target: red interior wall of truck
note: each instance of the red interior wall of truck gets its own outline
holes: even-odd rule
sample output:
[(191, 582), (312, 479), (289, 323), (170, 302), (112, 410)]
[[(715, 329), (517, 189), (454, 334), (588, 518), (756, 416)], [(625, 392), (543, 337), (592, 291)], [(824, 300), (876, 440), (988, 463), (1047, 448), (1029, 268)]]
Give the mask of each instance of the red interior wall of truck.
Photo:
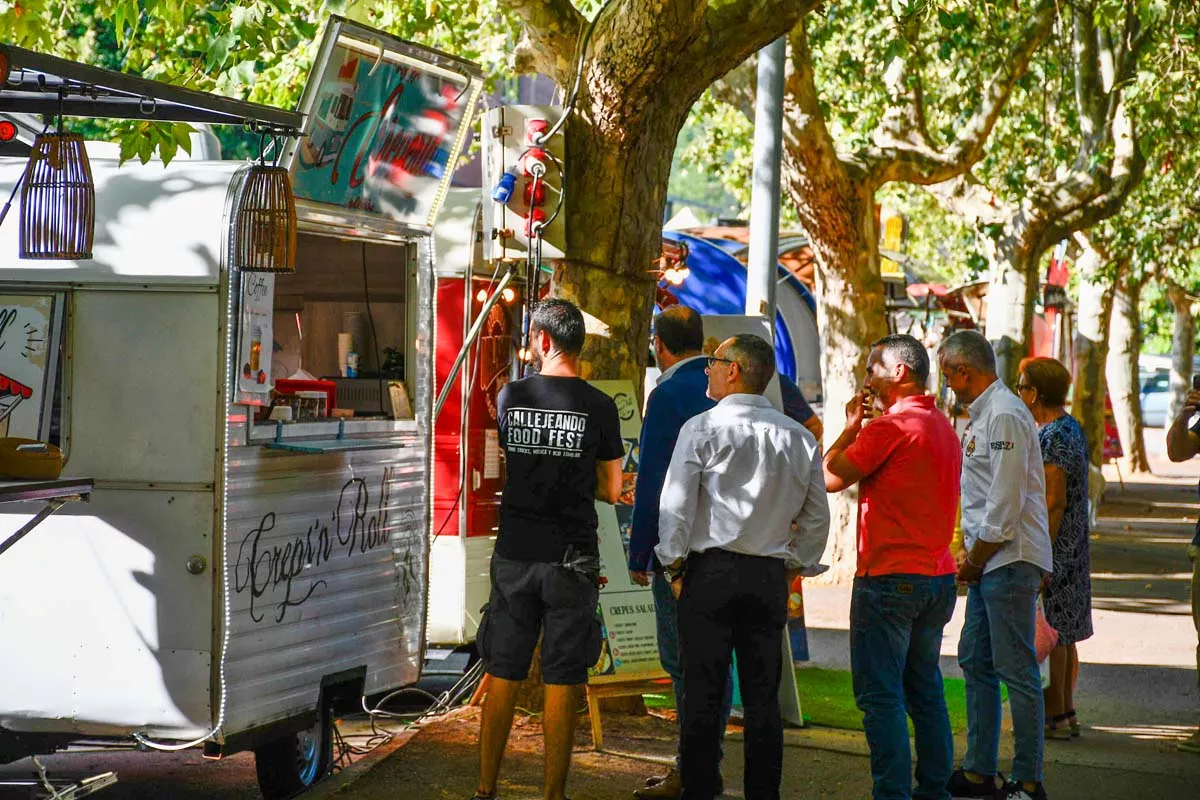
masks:
[[(504, 468), (498, 450), (498, 430), (496, 418), (496, 395), (509, 378), (514, 349), (513, 316), (521, 306), (501, 302), (493, 307), (472, 349), (469, 366), (471, 390), (468, 407), (466, 493), (468, 536), (494, 535), (498, 522), (499, 494), (503, 486)], [(459, 373), (434, 428), (435, 462), (434, 466), (433, 517), (435, 535), (459, 535), (462, 377)], [(437, 348), (435, 360), (436, 388), (441, 390), (463, 343), (464, 279), (438, 279), (437, 288)], [(485, 280), (473, 281), (469, 298), (473, 315), (478, 313), (484, 303), (477, 298), (481, 290), (490, 293), (493, 284)]]

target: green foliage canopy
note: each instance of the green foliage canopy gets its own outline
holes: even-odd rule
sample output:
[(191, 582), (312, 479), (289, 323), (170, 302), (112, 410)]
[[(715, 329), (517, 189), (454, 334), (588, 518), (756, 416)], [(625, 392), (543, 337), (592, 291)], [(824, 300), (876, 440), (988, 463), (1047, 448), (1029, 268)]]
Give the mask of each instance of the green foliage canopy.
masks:
[[(0, 0), (0, 26), (6, 40), (19, 46), (86, 63), (209, 92), (283, 108), (297, 107), (318, 46), (323, 25), (331, 13), (338, 13), (404, 38), (442, 49), (483, 64), (493, 83), (506, 65), (516, 34), (513, 21), (501, 12), (499, 0), (240, 0), (233, 2), (182, 0)], [(122, 157), (148, 161), (156, 152), (167, 162), (187, 143), (188, 126), (152, 122), (105, 120), (74, 124), (91, 135), (120, 141)], [(236, 131), (223, 131), (222, 142), (247, 155)]]

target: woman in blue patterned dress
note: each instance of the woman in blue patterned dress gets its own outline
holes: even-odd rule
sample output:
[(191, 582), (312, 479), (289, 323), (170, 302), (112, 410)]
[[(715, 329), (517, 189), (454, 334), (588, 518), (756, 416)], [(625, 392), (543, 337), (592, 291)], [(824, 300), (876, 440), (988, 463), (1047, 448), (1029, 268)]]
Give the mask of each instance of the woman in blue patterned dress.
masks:
[(1049, 358), (1030, 358), (1021, 362), (1016, 390), (1039, 426), (1039, 437), (1046, 478), (1046, 496), (1049, 515), (1049, 531), (1053, 544), (1053, 570), (1043, 591), (1043, 602), (1047, 620), (1059, 633), (1058, 645), (1050, 654), (1050, 684), (1044, 691), (1048, 739), (1067, 739), (1080, 734), (1074, 704), (1074, 692), (1079, 666), (1076, 643), (1092, 636), (1090, 566), (1088, 473), (1089, 455), (1086, 437), (1080, 425), (1064, 408), (1071, 381), (1070, 374), (1059, 361)]

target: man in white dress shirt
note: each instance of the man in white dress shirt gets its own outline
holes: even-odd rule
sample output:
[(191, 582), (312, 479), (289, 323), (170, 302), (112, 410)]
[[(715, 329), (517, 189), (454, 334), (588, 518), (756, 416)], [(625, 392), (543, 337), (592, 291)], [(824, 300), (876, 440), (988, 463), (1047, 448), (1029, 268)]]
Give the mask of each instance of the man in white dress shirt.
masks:
[[(968, 719), (967, 746), (961, 768), (952, 775), (947, 789), (954, 800), (981, 798), (1000, 800), (1047, 800), (1043, 784), (1044, 704), (1035, 645), (1036, 600), (1042, 579), (1053, 567), (1042, 460), (1036, 423), (1024, 403), (997, 378), (994, 352), (984, 335), (970, 330), (957, 332), (945, 340), (940, 351), (941, 372), (961, 403), (967, 404), (970, 424), (964, 436), (961, 484), (962, 526), (967, 553), (958, 571), (958, 582), (969, 584), (966, 615), (959, 646), (959, 661), (964, 674)], [(995, 788), (1002, 720), (1000, 682), (1007, 684), (1012, 715), (1014, 756), (1007, 782), (999, 789)]]
[(708, 362), (709, 394), (719, 405), (687, 421), (681, 429), (661, 495), (657, 555), (677, 596), (686, 701), (682, 723), (681, 758), (683, 800), (711, 800), (715, 795), (722, 703), (733, 651), (737, 653), (740, 685), (745, 715), (745, 797), (749, 800), (778, 800), (784, 746), (778, 692), (783, 667), (782, 632), (786, 624), (788, 585), (795, 574), (817, 574), (829, 532), (829, 511), (818, 443), (808, 430), (773, 407), (763, 394), (774, 372), (775, 350), (765, 339), (749, 334), (735, 336), (722, 343)]

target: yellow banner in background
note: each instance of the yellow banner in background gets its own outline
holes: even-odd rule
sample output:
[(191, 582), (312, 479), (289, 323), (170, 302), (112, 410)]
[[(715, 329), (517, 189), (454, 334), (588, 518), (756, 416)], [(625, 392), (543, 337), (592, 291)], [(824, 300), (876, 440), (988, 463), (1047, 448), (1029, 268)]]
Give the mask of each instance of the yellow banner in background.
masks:
[[(895, 214), (890, 216), (885, 216), (882, 222), (882, 248), (895, 252), (902, 252), (904, 238), (905, 220), (902, 215)], [(887, 277), (904, 277), (904, 271), (900, 264), (887, 258), (881, 258), (881, 275)]]

